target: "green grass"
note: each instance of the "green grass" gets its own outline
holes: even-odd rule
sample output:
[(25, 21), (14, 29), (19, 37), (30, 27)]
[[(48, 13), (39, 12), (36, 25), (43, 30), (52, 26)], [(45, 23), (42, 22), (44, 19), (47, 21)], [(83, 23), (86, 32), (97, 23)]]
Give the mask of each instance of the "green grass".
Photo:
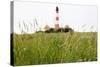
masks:
[(14, 65), (23, 65), (44, 64), (51, 64), (58, 63), (75, 62), (79, 62), (83, 61), (81, 62), (88, 61), (96, 61), (97, 59), (97, 33), (95, 32), (74, 32), (73, 34), (67, 33), (42, 33), (26, 34), (21, 35), (15, 34), (14, 35), (14, 42), (13, 46), (14, 44), (14, 50), (13, 48), (14, 54)]

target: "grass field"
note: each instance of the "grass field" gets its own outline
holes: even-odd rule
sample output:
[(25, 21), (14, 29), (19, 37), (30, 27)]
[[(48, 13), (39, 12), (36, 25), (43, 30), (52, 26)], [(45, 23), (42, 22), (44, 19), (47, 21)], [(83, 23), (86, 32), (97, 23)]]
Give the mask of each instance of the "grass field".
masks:
[(14, 34), (13, 39), (14, 37), (14, 50), (13, 48), (14, 54), (14, 65), (23, 65), (44, 64), (49, 64), (60, 63), (79, 62), (84, 61), (82, 62), (89, 61), (96, 61), (97, 59), (97, 33), (95, 32), (74, 32), (73, 34), (67, 33), (41, 33), (27, 34), (23, 34), (17, 35), (19, 34)]

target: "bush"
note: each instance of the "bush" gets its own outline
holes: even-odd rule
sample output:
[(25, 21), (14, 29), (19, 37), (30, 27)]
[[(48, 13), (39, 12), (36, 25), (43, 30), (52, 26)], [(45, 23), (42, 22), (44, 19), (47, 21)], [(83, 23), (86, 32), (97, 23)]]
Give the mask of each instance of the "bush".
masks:
[(53, 32), (51, 33), (56, 32), (73, 32), (75, 31), (71, 28), (60, 28), (57, 30), (53, 29), (55, 28), (51, 28), (47, 30), (45, 30), (46, 33), (50, 33)]
[(45, 30), (46, 33), (55, 32), (54, 29), (55, 28), (49, 28), (51, 29)]
[(64, 28), (64, 32), (72, 32), (75, 31), (71, 28)]

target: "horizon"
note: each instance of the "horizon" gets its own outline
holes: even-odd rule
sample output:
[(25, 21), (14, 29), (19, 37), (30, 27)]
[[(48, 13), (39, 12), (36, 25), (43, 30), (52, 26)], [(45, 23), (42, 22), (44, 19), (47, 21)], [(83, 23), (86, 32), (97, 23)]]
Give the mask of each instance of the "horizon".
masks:
[[(33, 3), (27, 2), (14, 2), (14, 32), (17, 33), (21, 33), (21, 32), (19, 28), (19, 24), (20, 22), (20, 27), (23, 28), (24, 32), (26, 29), (23, 26), (23, 22), (27, 25), (30, 31), (26, 31), (28, 33), (32, 33), (36, 31), (33, 31), (34, 25), (35, 20), (33, 19), (36, 19), (38, 24), (38, 27), (41, 27), (41, 30), (45, 30), (43, 29), (45, 25), (49, 25), (49, 26), (54, 28), (55, 22), (56, 13), (55, 9), (57, 5), (59, 8), (59, 20), (60, 18), (59, 23), (60, 27), (65, 27), (63, 26), (67, 25), (73, 29), (74, 30), (78, 32), (87, 32), (91, 31), (89, 32), (93, 31), (93, 32), (97, 31), (97, 10), (96, 6), (85, 6), (71, 5), (55, 4), (49, 4), (43, 3), (45, 4), (40, 3), (36, 3), (32, 2)], [(90, 28), (93, 27), (93, 29)]]

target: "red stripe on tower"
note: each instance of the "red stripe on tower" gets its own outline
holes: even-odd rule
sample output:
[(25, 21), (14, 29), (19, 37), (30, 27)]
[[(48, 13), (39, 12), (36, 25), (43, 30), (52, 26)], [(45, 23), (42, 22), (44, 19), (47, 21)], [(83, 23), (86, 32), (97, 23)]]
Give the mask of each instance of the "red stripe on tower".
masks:
[(57, 15), (56, 20), (57, 21), (59, 21), (59, 17)]

